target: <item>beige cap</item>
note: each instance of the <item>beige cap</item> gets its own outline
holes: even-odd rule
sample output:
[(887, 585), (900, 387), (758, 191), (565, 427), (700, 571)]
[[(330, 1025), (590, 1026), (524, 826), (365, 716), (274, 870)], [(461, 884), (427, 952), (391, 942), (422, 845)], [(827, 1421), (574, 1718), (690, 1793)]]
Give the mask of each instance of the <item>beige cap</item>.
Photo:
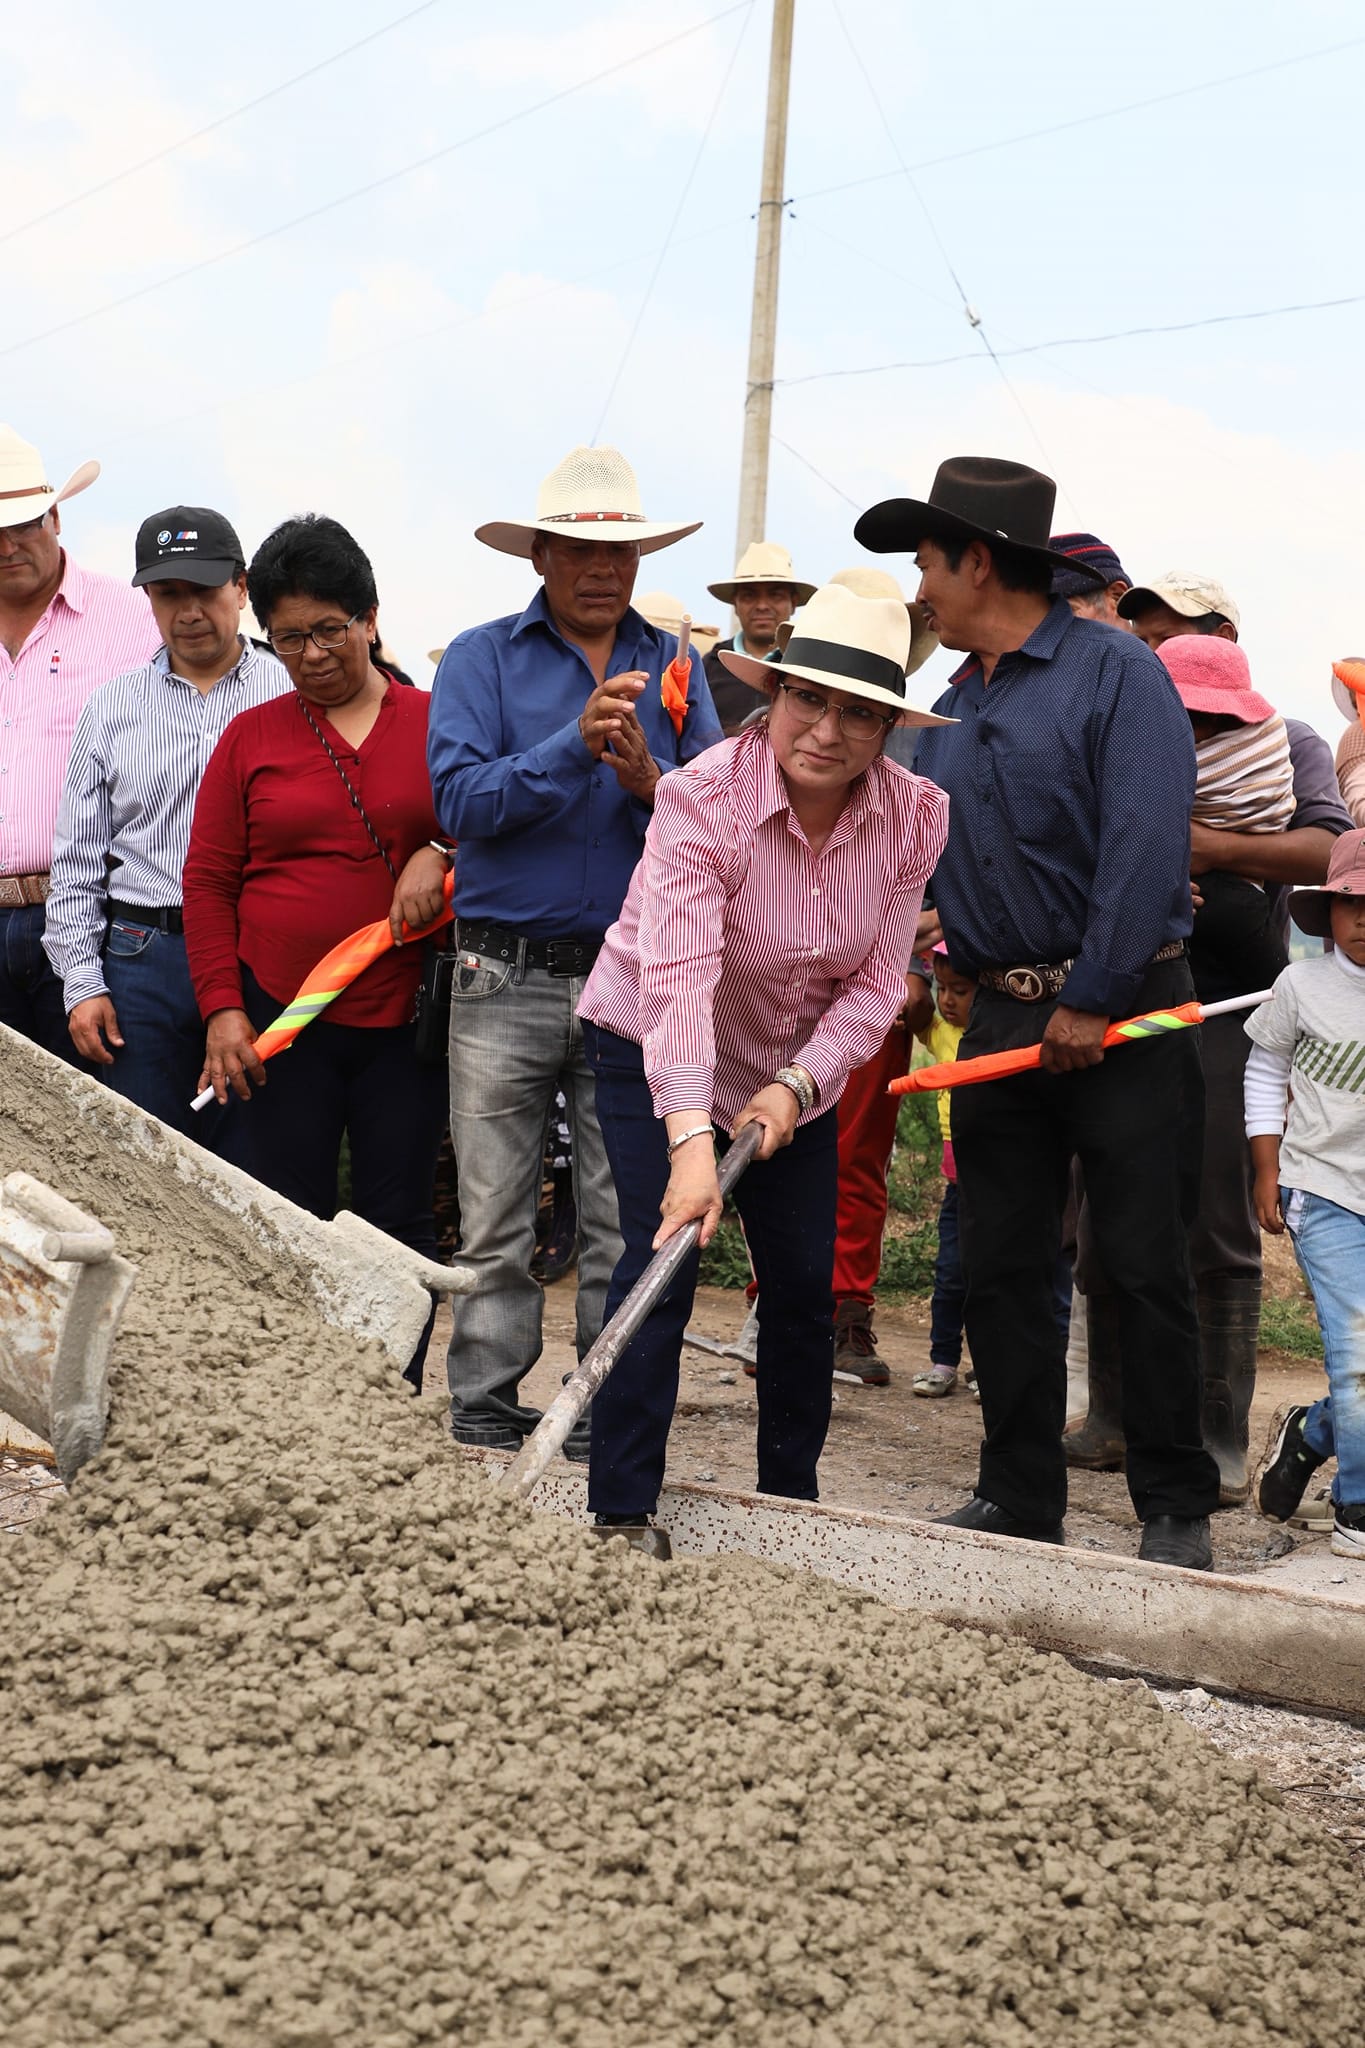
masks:
[(1235, 628), (1240, 628), (1240, 611), (1224, 587), (1213, 578), (1172, 569), (1150, 584), (1136, 586), (1125, 593), (1116, 604), (1119, 616), (1131, 620), (1155, 602), (1162, 603), (1182, 617), (1194, 618), (1217, 612), (1230, 621)]
[(737, 588), (758, 583), (772, 583), (785, 585), (792, 589), (795, 604), (805, 603), (815, 593), (816, 585), (796, 578), (789, 552), (778, 544), (766, 541), (750, 543), (741, 557), (732, 579), (708, 586), (709, 593), (725, 603), (733, 602)]

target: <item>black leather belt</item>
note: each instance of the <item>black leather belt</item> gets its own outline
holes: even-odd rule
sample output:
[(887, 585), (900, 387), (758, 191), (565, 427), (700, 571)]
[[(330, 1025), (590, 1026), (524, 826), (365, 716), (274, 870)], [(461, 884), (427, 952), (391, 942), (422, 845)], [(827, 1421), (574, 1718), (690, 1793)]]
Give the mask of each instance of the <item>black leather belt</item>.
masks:
[(555, 976), (564, 978), (585, 976), (594, 964), (602, 943), (601, 937), (571, 936), (553, 939), (529, 938), (514, 929), (491, 923), (460, 919), (457, 926), (459, 949), (508, 962), (520, 961), (527, 968), (544, 970)]
[(183, 910), (180, 906), (152, 907), (134, 904), (110, 898), (107, 902), (108, 914), (112, 920), (158, 929), (164, 932), (182, 934), (184, 929)]
[[(1032, 1003), (1056, 998), (1076, 963), (1073, 958), (1055, 963), (1032, 963), (1000, 968), (981, 968), (977, 978), (983, 986), (1021, 1002)], [(1183, 957), (1185, 949), (1184, 941), (1172, 941), (1156, 952), (1149, 964), (1154, 965)]]

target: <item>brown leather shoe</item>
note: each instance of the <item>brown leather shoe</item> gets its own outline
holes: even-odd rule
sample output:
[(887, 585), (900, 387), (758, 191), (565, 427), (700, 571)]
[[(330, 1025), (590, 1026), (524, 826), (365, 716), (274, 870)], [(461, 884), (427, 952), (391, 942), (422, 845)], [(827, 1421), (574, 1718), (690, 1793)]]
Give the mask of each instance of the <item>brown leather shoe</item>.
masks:
[(888, 1386), (891, 1377), (888, 1365), (878, 1356), (872, 1309), (868, 1304), (854, 1299), (845, 1299), (836, 1305), (834, 1369), (854, 1376), (868, 1386)]

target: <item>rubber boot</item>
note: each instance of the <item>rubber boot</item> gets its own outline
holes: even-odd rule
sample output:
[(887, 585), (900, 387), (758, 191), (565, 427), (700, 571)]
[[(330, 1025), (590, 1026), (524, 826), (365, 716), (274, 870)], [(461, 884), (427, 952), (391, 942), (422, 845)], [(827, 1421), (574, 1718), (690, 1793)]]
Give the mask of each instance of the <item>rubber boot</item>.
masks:
[(1258, 1276), (1223, 1274), (1200, 1282), (1197, 1295), (1203, 1387), (1202, 1430), (1204, 1445), (1218, 1464), (1220, 1476), (1219, 1507), (1228, 1508), (1244, 1504), (1250, 1493), (1249, 1420), (1255, 1385), (1262, 1288)]
[(1120, 1311), (1117, 1296), (1106, 1294), (1085, 1296), (1087, 1330), (1089, 1406), (1085, 1421), (1075, 1430), (1067, 1430), (1061, 1439), (1067, 1464), (1088, 1470), (1117, 1471), (1123, 1467), (1126, 1448), (1121, 1419)]

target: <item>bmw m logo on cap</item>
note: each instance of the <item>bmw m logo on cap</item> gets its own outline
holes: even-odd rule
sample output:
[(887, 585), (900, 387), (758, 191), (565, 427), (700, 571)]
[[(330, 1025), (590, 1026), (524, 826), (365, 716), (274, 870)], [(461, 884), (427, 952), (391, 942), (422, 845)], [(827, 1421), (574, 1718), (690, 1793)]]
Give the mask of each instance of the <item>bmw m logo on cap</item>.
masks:
[(171, 539), (170, 531), (166, 529), (162, 529), (156, 536), (157, 546), (162, 547), (167, 545)]

